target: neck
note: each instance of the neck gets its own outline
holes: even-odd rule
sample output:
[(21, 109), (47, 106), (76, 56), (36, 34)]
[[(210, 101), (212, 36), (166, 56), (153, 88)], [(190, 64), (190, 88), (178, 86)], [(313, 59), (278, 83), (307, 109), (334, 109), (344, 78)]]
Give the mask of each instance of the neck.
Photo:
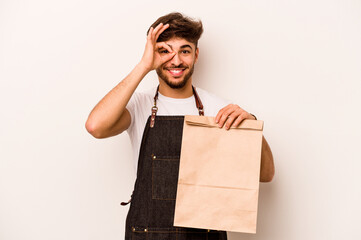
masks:
[(164, 81), (160, 79), (159, 82), (159, 92), (163, 95), (167, 97), (176, 98), (187, 98), (192, 96), (193, 94), (192, 86), (192, 82), (190, 78), (186, 85), (182, 88), (176, 89), (174, 89), (168, 86)]

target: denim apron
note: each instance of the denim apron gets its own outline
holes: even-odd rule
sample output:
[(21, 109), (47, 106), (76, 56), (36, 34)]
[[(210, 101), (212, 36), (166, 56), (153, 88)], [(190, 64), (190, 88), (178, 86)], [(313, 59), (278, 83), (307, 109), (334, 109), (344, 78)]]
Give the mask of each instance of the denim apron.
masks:
[[(156, 103), (158, 95), (158, 88), (154, 98), (154, 105), (152, 108), (152, 114), (148, 119), (145, 127), (141, 144), (138, 165), (137, 176), (129, 210), (126, 220), (125, 240), (226, 240), (227, 236), (225, 231), (178, 227), (173, 226), (179, 167), (180, 154), (182, 139), (184, 116), (156, 116), (157, 108)], [(192, 86), (199, 114), (203, 116), (203, 106), (193, 86)]]

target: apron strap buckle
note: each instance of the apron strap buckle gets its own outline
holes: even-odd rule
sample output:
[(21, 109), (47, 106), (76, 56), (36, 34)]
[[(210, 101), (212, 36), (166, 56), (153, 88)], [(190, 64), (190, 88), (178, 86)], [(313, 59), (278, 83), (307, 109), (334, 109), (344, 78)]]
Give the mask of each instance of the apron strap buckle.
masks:
[(153, 128), (154, 127), (155, 119), (158, 108), (154, 105), (152, 108), (152, 111), (150, 123), (150, 128)]

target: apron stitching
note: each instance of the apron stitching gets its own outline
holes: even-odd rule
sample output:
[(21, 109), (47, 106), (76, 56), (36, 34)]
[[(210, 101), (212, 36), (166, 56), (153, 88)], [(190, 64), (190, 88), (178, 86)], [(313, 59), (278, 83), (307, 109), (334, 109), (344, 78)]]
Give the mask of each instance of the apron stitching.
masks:
[[(155, 160), (152, 159), (152, 199), (157, 200), (177, 200), (174, 198), (160, 198), (154, 197), (154, 179), (153, 181), (154, 177), (154, 165), (153, 165)], [(159, 160), (158, 156), (156, 160)]]
[(154, 184), (154, 162), (152, 159), (152, 192), (151, 195), (153, 200), (154, 190), (154, 186), (153, 188)]
[(157, 159), (152, 160), (154, 161), (158, 160), (167, 161), (179, 161), (179, 157), (169, 158), (163, 158), (157, 157)]
[(173, 201), (177, 199), (173, 198), (175, 199), (171, 198), (160, 198), (152, 197), (152, 199), (157, 200), (173, 200)]

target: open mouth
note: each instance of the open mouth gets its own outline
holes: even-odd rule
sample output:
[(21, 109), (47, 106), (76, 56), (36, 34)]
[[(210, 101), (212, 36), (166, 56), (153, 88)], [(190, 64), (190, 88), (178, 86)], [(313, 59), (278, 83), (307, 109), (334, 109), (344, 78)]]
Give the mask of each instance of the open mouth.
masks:
[(185, 69), (186, 68), (172, 68), (170, 69), (168, 68), (166, 69), (172, 76), (177, 77), (178, 77), (182, 75)]

